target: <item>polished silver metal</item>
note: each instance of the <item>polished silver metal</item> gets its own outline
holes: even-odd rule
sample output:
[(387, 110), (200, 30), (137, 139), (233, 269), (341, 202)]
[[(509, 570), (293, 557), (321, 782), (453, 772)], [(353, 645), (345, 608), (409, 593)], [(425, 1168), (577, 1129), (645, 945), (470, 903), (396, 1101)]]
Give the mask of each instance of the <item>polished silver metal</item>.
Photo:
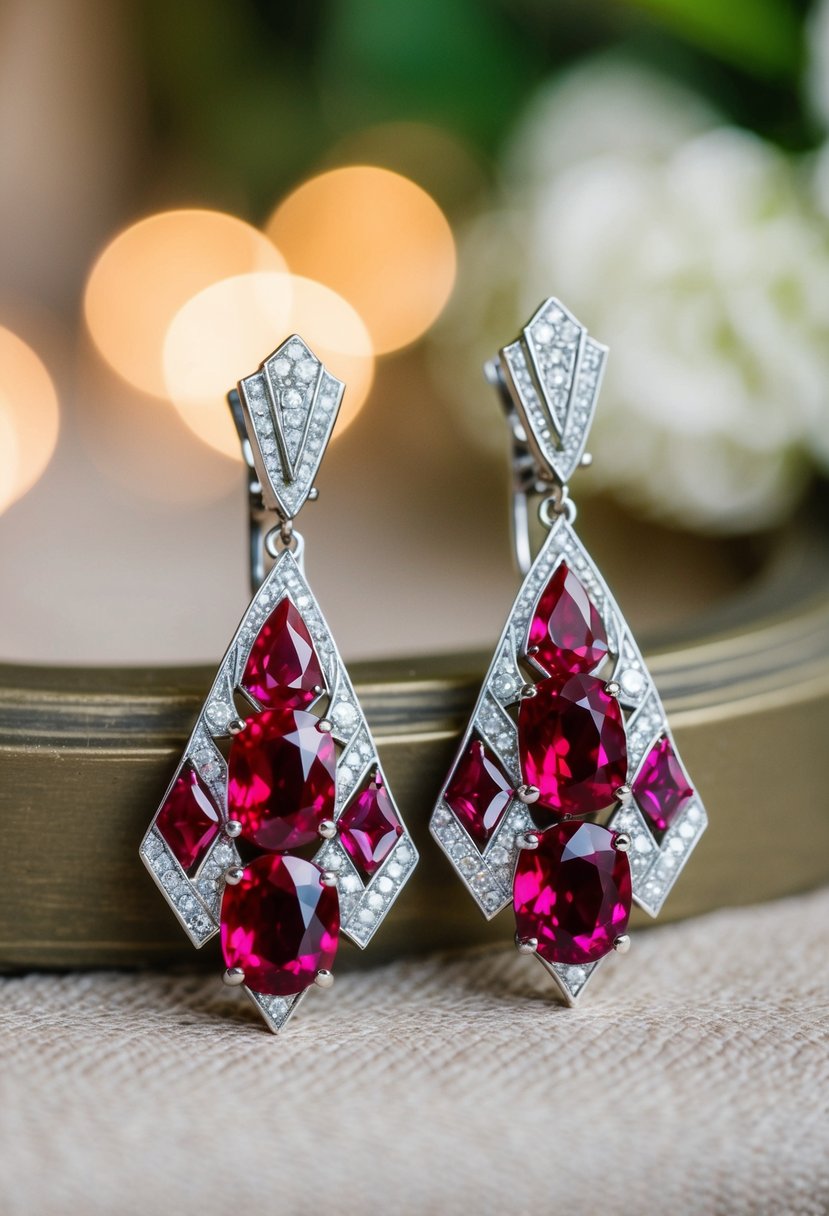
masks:
[(333, 820), (327, 819), (320, 823), (318, 831), (319, 835), (322, 839), (329, 840), (337, 836), (337, 828), (336, 824)]
[(537, 787), (529, 785), (520, 784), (515, 792), (517, 798), (523, 803), (527, 805), (531, 805), (537, 802), (541, 793)]
[(538, 941), (535, 937), (525, 938), (521, 938), (516, 934), (515, 942), (519, 953), (526, 954), (535, 954), (538, 949)]
[(236, 736), (242, 733), (246, 726), (246, 721), (241, 718), (236, 718), (227, 723), (227, 733), (232, 736)]
[(336, 887), (338, 883), (338, 875), (335, 871), (329, 870), (322, 871), (320, 882), (327, 887)]
[(232, 967), (225, 970), (222, 977), (224, 983), (229, 986), (234, 987), (243, 985), (245, 982), (245, 974), (242, 968), (236, 967)]
[(244, 867), (238, 866), (232, 866), (224, 873), (224, 880), (227, 885), (232, 886), (238, 885), (244, 877)]
[(224, 832), (232, 839), (238, 838), (242, 830), (242, 824), (238, 820), (228, 819), (224, 825)]
[[(507, 418), (511, 436), (512, 516), (515, 560), (524, 577), (502, 633), (456, 757), (431, 817), (430, 830), (485, 916), (490, 920), (510, 904), (519, 850), (537, 845), (539, 838), (520, 760), (516, 709), (526, 692), (528, 670), (539, 667), (529, 643), (530, 626), (540, 598), (556, 569), (563, 561), (578, 576), (604, 624), (610, 653), (602, 668), (608, 693), (619, 701), (626, 732), (628, 772), (609, 812), (608, 828), (616, 835), (617, 848), (629, 858), (634, 902), (655, 917), (708, 823), (696, 792), (664, 834), (657, 832), (635, 799), (636, 779), (652, 747), (664, 736), (676, 749), (660, 698), (637, 644), (608, 586), (573, 528), (577, 512), (567, 484), (574, 470), (591, 464), (585, 446), (608, 353), (556, 299), (541, 305), (518, 341), (503, 349), (484, 371), (497, 392)], [(515, 794), (483, 849), (474, 841), (445, 799), (449, 779), (474, 739), (483, 740)], [(549, 963), (536, 953), (569, 1005), (578, 999), (602, 960), (581, 964)], [(539, 516), (547, 534), (534, 556), (529, 529), (532, 500), (540, 497)]]
[(334, 728), (332, 723), (327, 717), (319, 720), (317, 728), (320, 732), (327, 733), (332, 733)]
[(323, 989), (329, 989), (333, 986), (335, 978), (332, 972), (325, 969), (319, 969), (315, 976), (314, 983), (319, 987)]
[(613, 946), (614, 951), (621, 954), (625, 954), (629, 952), (631, 944), (631, 939), (629, 935), (625, 934), (621, 934), (614, 939)]

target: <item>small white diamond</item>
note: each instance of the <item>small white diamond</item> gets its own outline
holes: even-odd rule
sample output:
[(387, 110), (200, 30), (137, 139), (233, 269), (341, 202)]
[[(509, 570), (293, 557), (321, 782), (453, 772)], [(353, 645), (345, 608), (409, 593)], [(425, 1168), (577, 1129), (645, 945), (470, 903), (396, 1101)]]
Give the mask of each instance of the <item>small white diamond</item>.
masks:
[(303, 403), (303, 394), (295, 388), (291, 388), (284, 393), (283, 400), (284, 407), (288, 409), (295, 409), (300, 407)]
[(630, 696), (638, 696), (643, 690), (645, 686), (645, 680), (642, 672), (634, 668), (626, 668), (619, 674), (619, 683), (623, 691)]
[(274, 372), (278, 377), (283, 378), (289, 375), (291, 371), (291, 364), (289, 360), (283, 357), (278, 358), (272, 366)]
[(541, 344), (546, 344), (552, 341), (554, 335), (554, 331), (551, 325), (542, 322), (535, 328), (535, 336), (537, 341)]
[(317, 363), (311, 359), (304, 359), (298, 365), (296, 370), (298, 378), (308, 383), (315, 378), (317, 370)]
[(384, 894), (389, 894), (393, 889), (393, 884), (389, 878), (384, 875), (378, 879), (377, 884), (378, 890)]
[(404, 865), (408, 864), (411, 859), (411, 853), (408, 847), (404, 845), (398, 847), (396, 854), (396, 858), (400, 863)]
[(367, 898), (368, 905), (371, 909), (379, 911), (384, 907), (384, 901), (381, 894), (377, 892), (371, 892)]
[(354, 706), (348, 702), (344, 701), (339, 701), (332, 711), (331, 716), (336, 725), (342, 729), (352, 726), (357, 719), (358, 715)]

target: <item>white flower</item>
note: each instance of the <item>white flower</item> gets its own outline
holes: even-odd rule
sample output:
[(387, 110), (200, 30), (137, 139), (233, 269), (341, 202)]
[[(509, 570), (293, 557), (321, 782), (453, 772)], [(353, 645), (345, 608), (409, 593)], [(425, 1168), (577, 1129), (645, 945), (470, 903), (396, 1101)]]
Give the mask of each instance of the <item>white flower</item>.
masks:
[[(733, 128), (705, 128), (710, 120), (675, 88), (602, 64), (594, 90), (589, 68), (540, 101), (517, 136), (512, 163), (515, 205), (512, 214), (489, 218), (490, 264), (484, 267), (480, 224), (463, 252), (455, 315), (495, 336), (486, 354), (505, 341), (504, 318), (523, 322), (543, 297), (556, 294), (611, 350), (591, 444), (594, 457), (592, 479), (658, 516), (692, 526), (733, 530), (771, 524), (790, 505), (803, 480), (803, 450), (829, 430), (829, 257), (824, 226), (809, 209), (790, 161), (762, 140)], [(475, 258), (474, 289), (464, 290), (465, 251)]]

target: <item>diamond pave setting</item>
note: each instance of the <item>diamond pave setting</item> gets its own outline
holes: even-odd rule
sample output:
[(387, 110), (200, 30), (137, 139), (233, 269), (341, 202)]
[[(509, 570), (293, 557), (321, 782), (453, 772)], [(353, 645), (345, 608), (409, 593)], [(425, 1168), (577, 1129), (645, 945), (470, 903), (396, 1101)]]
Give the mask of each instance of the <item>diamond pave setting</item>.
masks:
[[(368, 945), (414, 868), (419, 856), (386, 781), (374, 741), (346, 669), (302, 568), (302, 538), (293, 533), (254, 595), (222, 661), (159, 810), (140, 846), (142, 860), (195, 947), (199, 948), (221, 931), (227, 982), (242, 986), (271, 1030), (280, 1031), (314, 982), (327, 988), (339, 940), (344, 936), (361, 949)], [(296, 376), (306, 385), (309, 408), (302, 437), (287, 447), (295, 469), (303, 467), (303, 444), (321, 442), (305, 480), (313, 477), (334, 418), (316, 416), (314, 402), (333, 380), (300, 339), (290, 338), (267, 362), (278, 383)], [(355, 865), (340, 831), (353, 822), (368, 788), (381, 791), (385, 836), (373, 842), (370, 864)], [(248, 437), (256, 465), (274, 467), (265, 428), (248, 417)], [(300, 409), (301, 403), (283, 393), (279, 409)]]
[[(572, 508), (548, 516), (549, 532), (520, 587), (451, 770), (431, 818), (431, 832), (488, 920), (511, 903), (525, 911), (519, 896), (518, 876), (534, 871), (522, 851), (548, 847), (556, 832), (568, 834), (579, 822), (601, 824), (613, 846), (598, 852), (593, 867), (568, 866), (568, 875), (592, 875), (594, 898), (540, 883), (532, 911), (547, 916), (544, 932), (520, 935), (517, 944), (544, 964), (568, 1004), (574, 1003), (603, 959), (629, 945), (623, 929), (614, 940), (602, 923), (627, 924), (623, 906), (631, 900), (655, 917), (706, 826), (705, 808), (682, 768), (662, 703), (638, 647), (606, 583), (575, 532)], [(562, 486), (583, 452), (606, 353), (555, 299), (542, 305), (519, 340), (500, 354), (500, 380), (508, 385), (542, 480), (551, 472)], [(483, 745), (513, 792), (493, 831), (484, 837), (471, 830), (455, 795), (460, 774), (468, 773), (470, 748)], [(614, 885), (620, 893), (618, 905), (594, 895), (602, 856), (613, 858)], [(556, 911), (556, 895), (561, 908), (579, 903), (584, 923), (568, 937)], [(547, 372), (560, 368), (544, 422), (540, 414), (539, 382), (554, 387)], [(593, 943), (580, 957), (572, 941)], [(562, 872), (558, 863), (542, 869), (552, 876)], [(519, 354), (524, 359), (526, 378), (519, 376)], [(589, 798), (571, 796), (574, 789), (589, 791)], [(579, 380), (592, 364), (588, 385)], [(475, 791), (465, 790), (466, 799), (474, 801)], [(523, 383), (520, 406), (515, 396)]]

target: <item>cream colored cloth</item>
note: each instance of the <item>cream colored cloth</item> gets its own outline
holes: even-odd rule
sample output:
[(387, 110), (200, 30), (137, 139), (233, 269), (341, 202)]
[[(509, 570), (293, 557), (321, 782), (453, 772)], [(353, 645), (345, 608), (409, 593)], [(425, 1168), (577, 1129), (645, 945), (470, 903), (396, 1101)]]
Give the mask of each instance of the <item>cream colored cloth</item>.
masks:
[(829, 984), (829, 892), (727, 913), (637, 935), (630, 955), (609, 960), (573, 1012), (553, 1005), (543, 968), (510, 950), (407, 962), (339, 977), (332, 992), (313, 991), (280, 1038), (265, 1033), (242, 996), (203, 976), (96, 974), (8, 979), (0, 985), (0, 1134), (0, 1212), (5, 1216), (283, 1214), (591, 1214), (610, 1216), (759, 1213), (804, 1216), (829, 1211), (829, 1077), (827, 995)]

